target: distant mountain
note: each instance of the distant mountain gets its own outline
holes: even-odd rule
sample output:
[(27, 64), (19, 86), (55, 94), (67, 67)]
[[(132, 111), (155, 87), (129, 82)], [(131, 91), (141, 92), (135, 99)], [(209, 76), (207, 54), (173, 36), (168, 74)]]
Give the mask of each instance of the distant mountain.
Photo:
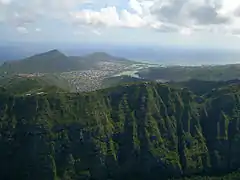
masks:
[(124, 58), (112, 56), (106, 53), (102, 52), (97, 52), (83, 56), (72, 56), (68, 57), (72, 60), (77, 61), (81, 64), (82, 69), (89, 69), (94, 68), (101, 69), (101, 63), (112, 63), (129, 64), (134, 64), (135, 62)]
[(15, 73), (53, 73), (73, 71), (89, 69), (89, 68), (94, 67), (100, 62), (109, 62), (124, 63), (128, 63), (133, 62), (126, 59), (114, 57), (105, 53), (101, 53), (101, 52), (90, 54), (86, 56), (80, 57), (69, 57), (57, 50), (52, 50), (47, 52), (35, 55), (21, 60), (5, 62), (0, 68), (0, 72)]
[(57, 50), (53, 50), (45, 53), (35, 55), (28, 58), (16, 61), (6, 62), (1, 66), (1, 70), (10, 73), (44, 73), (61, 72), (66, 71), (77, 70), (80, 68), (80, 64), (76, 61), (70, 61), (67, 56), (66, 56)]
[(85, 56), (84, 57), (90, 61), (95, 61), (96, 63), (96, 61), (100, 62), (102, 61), (107, 62), (111, 62), (116, 61), (125, 63), (127, 62), (131, 63), (134, 62), (127, 59), (119, 57), (115, 57), (103, 52), (96, 52)]

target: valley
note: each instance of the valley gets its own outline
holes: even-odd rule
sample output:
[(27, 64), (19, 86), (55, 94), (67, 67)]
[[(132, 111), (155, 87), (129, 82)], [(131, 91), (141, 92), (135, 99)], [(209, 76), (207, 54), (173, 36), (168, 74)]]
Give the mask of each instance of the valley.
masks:
[(72, 92), (85, 92), (92, 91), (104, 88), (103, 81), (109, 78), (114, 77), (126, 75), (129, 76), (137, 76), (136, 73), (143, 69), (151, 67), (156, 67), (160, 65), (143, 63), (132, 61), (126, 59), (114, 57), (104, 53), (96, 53), (90, 54), (84, 57), (68, 57), (56, 50), (53, 50), (48, 52), (36, 55), (22, 60), (11, 62), (5, 63), (0, 67), (0, 71), (4, 77), (8, 78), (9, 77), (16, 76), (28, 78), (40, 78), (44, 80), (50, 81), (54, 84)]
[(103, 81), (109, 78), (114, 77), (128, 76), (133, 77), (137, 77), (136, 73), (143, 68), (146, 68), (150, 65), (146, 64), (138, 64), (137, 62), (134, 64), (129, 66), (129, 65), (118, 64), (116, 63), (111, 63), (109, 66), (109, 63), (99, 64), (99, 66), (95, 69), (79, 71), (65, 72), (58, 74), (54, 74), (66, 80), (67, 80), (73, 92), (83, 92), (92, 91), (104, 88), (104, 86)]
[(0, 180), (240, 180), (240, 1), (234, 0), (95, 0), (0, 0)]
[[(115, 57), (102, 52), (98, 52), (81, 57), (73, 56), (67, 56), (57, 50), (53, 50), (40, 54), (38, 54), (28, 58), (16, 61), (10, 61), (3, 64), (0, 68), (1, 79), (10, 78), (17, 76), (28, 78), (39, 78), (67, 91), (74, 92), (88, 92), (106, 88), (109, 87), (119, 85), (119, 83), (129, 82), (129, 78), (132, 81), (154, 81), (162, 83), (169, 82), (184, 82), (193, 79), (205, 81), (228, 81), (234, 79), (240, 79), (240, 68), (239, 64), (226, 65), (206, 66), (161, 66), (157, 64), (144, 63), (130, 60), (119, 57)], [(114, 83), (113, 79), (117, 80)]]

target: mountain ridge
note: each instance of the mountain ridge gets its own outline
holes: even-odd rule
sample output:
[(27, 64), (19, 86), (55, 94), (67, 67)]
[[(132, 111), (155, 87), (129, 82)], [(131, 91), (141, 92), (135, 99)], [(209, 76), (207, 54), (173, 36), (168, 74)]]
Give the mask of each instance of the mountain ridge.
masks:
[[(0, 93), (0, 115), (1, 131), (0, 146), (7, 145), (0, 155), (3, 160), (0, 164), (6, 171), (0, 171), (0, 176), (4, 179), (48, 179), (52, 180), (61, 179), (94, 179), (98, 180), (109, 179), (158, 179), (179, 178), (183, 176), (215, 174), (222, 172), (230, 172), (236, 170), (240, 164), (240, 160), (238, 156), (240, 149), (239, 119), (240, 115), (240, 88), (229, 86), (217, 90), (202, 102), (195, 101), (198, 96), (186, 89), (175, 89), (166, 84), (149, 82), (133, 84), (128, 84), (88, 93), (49, 93), (38, 96), (13, 96)], [(18, 152), (10, 161), (6, 161), (14, 152)], [(8, 141), (9, 136), (4, 136), (4, 132), (10, 134), (12, 139)], [(6, 126), (11, 128), (6, 132)], [(3, 174), (12, 171), (16, 173)]]
[(103, 52), (98, 52), (94, 53), (84, 56), (77, 56), (73, 57), (71, 56), (67, 56), (58, 50), (57, 49), (53, 49), (44, 53), (40, 53), (20, 60), (10, 61), (4, 62), (2, 66), (0, 66), (0, 71), (2, 72), (15, 73), (51, 73), (66, 72), (73, 71), (82, 70), (86, 68), (95, 67), (96, 63), (104, 61), (108, 62), (121, 63), (127, 63), (132, 62), (132, 61), (122, 58), (115, 57), (107, 54)]

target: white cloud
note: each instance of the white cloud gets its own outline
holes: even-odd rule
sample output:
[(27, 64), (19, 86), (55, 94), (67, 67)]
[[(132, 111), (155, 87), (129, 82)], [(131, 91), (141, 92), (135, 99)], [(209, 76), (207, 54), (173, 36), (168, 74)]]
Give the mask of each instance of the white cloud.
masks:
[(37, 32), (41, 32), (43, 30), (40, 28), (36, 28), (35, 31)]
[(73, 20), (74, 24), (82, 24), (92, 26), (98, 26), (119, 27), (124, 27), (135, 28), (144, 26), (145, 24), (144, 20), (137, 14), (133, 14), (126, 10), (122, 10), (119, 14), (117, 11), (117, 8), (115, 6), (103, 8), (98, 11), (88, 10), (84, 10), (77, 12), (72, 12), (70, 13)]
[(17, 31), (22, 34), (27, 34), (28, 32), (28, 30), (24, 27), (19, 26), (19, 27), (16, 28)]
[(180, 30), (180, 32), (183, 36), (184, 35), (188, 36), (192, 34), (192, 29), (186, 28), (184, 28)]
[(91, 10), (88, 9), (77, 12), (71, 12), (70, 14), (74, 22), (76, 23), (88, 25), (97, 26), (105, 25), (108, 26), (117, 26), (120, 22), (119, 16), (117, 12), (116, 7), (105, 7), (107, 8), (103, 8), (99, 11), (95, 11)]
[[(151, 23), (152, 27), (161, 31), (166, 31), (168, 28), (170, 32), (177, 26), (180, 33), (183, 34), (191, 34), (195, 31), (205, 31), (219, 33), (231, 33), (233, 29), (240, 29), (240, 19), (235, 16), (239, 13), (240, 16), (240, 1), (232, 0), (154, 0), (150, 0), (152, 4), (149, 9), (150, 9), (150, 17), (156, 21)], [(143, 1), (149, 2), (149, 0), (137, 0), (142, 3)]]
[[(95, 0), (20, 0), (0, 0), (0, 22), (5, 22), (6, 25), (10, 25), (19, 28), (27, 28), (29, 24), (37, 23), (41, 18), (52, 22), (57, 21), (62, 21), (66, 23), (74, 25), (73, 27), (84, 26), (91, 28), (90, 32), (97, 34), (102, 27), (113, 27), (136, 28), (140, 28), (144, 27), (151, 28), (160, 32), (178, 32), (185, 35), (190, 35), (196, 31), (206, 31), (216, 33), (239, 34), (240, 24), (240, 0), (128, 0), (128, 7), (123, 7), (119, 9), (120, 0), (115, 0), (116, 5), (107, 5), (97, 10), (89, 8), (85, 10), (83, 5), (87, 3), (92, 3), (93, 8)], [(34, 27), (35, 31), (39, 32), (38, 27)]]
[(77, 36), (79, 35), (83, 35), (86, 34), (82, 31), (75, 31), (74, 30), (73, 35)]
[(128, 10), (123, 10), (122, 12), (121, 10), (121, 15), (120, 17), (122, 18), (120, 18), (122, 22), (122, 25), (123, 27), (138, 28), (145, 26), (148, 23), (146, 22), (145, 22), (143, 18), (137, 14), (133, 14), (127, 11)]
[[(8, 0), (0, 0), (0, 10), (4, 9), (4, 10), (3, 14), (6, 22), (7, 23), (13, 24), (11, 23), (18, 24), (33, 23), (37, 21), (42, 18), (45, 18), (51, 20), (62, 19), (66, 20), (67, 16), (68, 18), (68, 13), (73, 10), (79, 6), (88, 2), (90, 1), (86, 0), (16, 0), (12, 1)], [(2, 1), (2, 6), (1, 4)]]
[(225, 16), (225, 15), (218, 12), (219, 9), (221, 5), (216, 1), (212, 2), (209, 0), (208, 1), (204, 0), (173, 0), (165, 1), (167, 0), (163, 1), (157, 1), (157, 3), (153, 6), (151, 11), (153, 16), (157, 17), (158, 20), (163, 22), (172, 23), (184, 26), (194, 25), (199, 25), (220, 24), (225, 23), (229, 21), (229, 17)]
[(99, 36), (101, 35), (101, 32), (98, 30), (92, 30), (93, 33)]
[(139, 1), (135, 0), (129, 0), (129, 7), (135, 11), (136, 13), (141, 14), (143, 13), (143, 9)]
[(0, 0), (0, 4), (10, 4), (11, 2), (11, 0)]

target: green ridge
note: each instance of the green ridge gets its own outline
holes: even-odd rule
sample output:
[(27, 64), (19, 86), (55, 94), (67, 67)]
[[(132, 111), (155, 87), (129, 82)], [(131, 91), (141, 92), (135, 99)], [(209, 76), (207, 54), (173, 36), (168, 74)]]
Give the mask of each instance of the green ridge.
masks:
[[(239, 156), (240, 150), (240, 89), (238, 85), (227, 86), (220, 88), (204, 97), (204, 101), (200, 103), (196, 100), (198, 96), (185, 89), (176, 89), (166, 85), (154, 83), (137, 83), (139, 84), (124, 85), (94, 92), (77, 94), (62, 92), (46, 92), (46, 94), (29, 96), (23, 95), (14, 95), (2, 90), (0, 94), (0, 167), (0, 179), (37, 180), (96, 179), (165, 179), (178, 178), (197, 175), (204, 176), (217, 176), (222, 173), (226, 174), (237, 170), (240, 166), (240, 160)], [(225, 177), (237, 176), (238, 172)]]

